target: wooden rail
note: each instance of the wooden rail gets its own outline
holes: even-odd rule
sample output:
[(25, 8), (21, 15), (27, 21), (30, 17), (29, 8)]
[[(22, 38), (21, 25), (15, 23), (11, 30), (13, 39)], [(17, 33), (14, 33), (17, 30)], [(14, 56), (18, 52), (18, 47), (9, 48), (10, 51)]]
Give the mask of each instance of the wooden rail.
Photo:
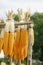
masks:
[[(24, 22), (26, 23), (22, 22), (24, 23), (18, 22), (17, 22), (13, 25), (17, 26), (16, 25), (18, 26), (27, 25), (33, 24), (33, 22)], [(4, 27), (5, 25), (5, 23), (0, 23), (0, 27)]]
[(5, 27), (5, 23), (0, 23), (0, 28), (4, 28)]

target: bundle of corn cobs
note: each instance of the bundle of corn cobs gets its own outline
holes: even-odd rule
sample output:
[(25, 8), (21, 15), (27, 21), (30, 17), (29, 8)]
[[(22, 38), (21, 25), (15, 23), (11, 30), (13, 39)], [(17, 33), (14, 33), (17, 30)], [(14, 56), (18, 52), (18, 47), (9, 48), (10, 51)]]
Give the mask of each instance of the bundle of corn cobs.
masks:
[[(16, 31), (16, 36), (15, 38), (14, 28), (15, 30), (14, 26), (14, 22), (6, 22), (6, 24), (4, 32), (4, 37), (2, 39), (0, 36), (0, 53), (3, 48), (4, 54), (4, 56), (8, 56), (9, 54), (10, 58), (14, 57), (15, 60), (20, 60), (18, 59), (25, 60), (23, 59), (27, 57), (27, 56), (28, 42), (29, 38), (29, 34), (27, 30), (25, 30), (22, 28)], [(32, 31), (32, 46), (34, 43), (34, 31)], [(3, 33), (2, 32), (2, 34), (3, 34)]]

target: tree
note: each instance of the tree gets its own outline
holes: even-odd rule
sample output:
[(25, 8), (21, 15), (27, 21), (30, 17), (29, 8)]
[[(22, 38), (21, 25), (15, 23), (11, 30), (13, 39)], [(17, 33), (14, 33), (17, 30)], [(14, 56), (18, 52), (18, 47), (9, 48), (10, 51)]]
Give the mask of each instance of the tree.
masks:
[(18, 14), (17, 13), (14, 17), (14, 20), (19, 22), (20, 20), (20, 18)]
[(41, 54), (41, 49), (40, 44), (42, 44), (43, 40), (43, 13), (40, 13), (36, 12), (31, 16), (31, 20), (33, 20), (34, 24), (35, 37), (35, 43), (33, 47), (34, 51), (33, 50), (34, 55), (33, 53), (33, 58), (39, 59)]

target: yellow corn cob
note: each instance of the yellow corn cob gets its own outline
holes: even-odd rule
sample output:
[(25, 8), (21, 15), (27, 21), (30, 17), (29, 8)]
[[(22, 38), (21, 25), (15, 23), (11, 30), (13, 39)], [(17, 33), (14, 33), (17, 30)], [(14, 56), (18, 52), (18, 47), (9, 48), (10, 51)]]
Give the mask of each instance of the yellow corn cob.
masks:
[(28, 32), (26, 30), (22, 29), (21, 30), (21, 35), (20, 40), (21, 48), (22, 48), (28, 44)]
[(0, 38), (0, 52), (1, 52), (3, 45), (3, 38)]
[(26, 46), (23, 48), (22, 48), (19, 54), (20, 54), (20, 59), (23, 60), (24, 60), (25, 57), (26, 59), (27, 55), (27, 51), (28, 47)]
[(24, 58), (28, 57), (27, 56), (27, 54), (28, 46), (25, 46), (24, 49)]
[(14, 54), (14, 59), (17, 60), (18, 60), (18, 55)]
[(3, 47), (4, 55), (7, 56), (8, 54), (8, 42), (9, 36), (9, 32), (5, 32), (4, 37), (4, 43)]
[(1, 52), (3, 45), (3, 41), (4, 33), (4, 29), (1, 29), (0, 38), (0, 52)]
[(16, 37), (14, 43), (14, 59), (16, 60), (20, 59), (18, 58), (19, 52), (19, 41), (20, 37), (20, 33), (19, 29), (16, 33)]
[(13, 55), (12, 51), (13, 53), (13, 51), (14, 39), (14, 32), (10, 32), (9, 37), (9, 54), (11, 58)]
[(18, 47), (17, 48), (19, 47), (19, 43), (20, 35), (20, 31), (19, 29), (16, 33), (16, 39), (15, 37), (14, 47)]
[(11, 55), (10, 53), (10, 58), (12, 58), (14, 53), (13, 54), (13, 49)]
[(21, 60), (24, 60), (24, 55), (23, 53), (20, 57)]
[[(14, 51), (13, 49), (14, 55), (14, 59), (17, 60), (18, 60), (18, 50), (14, 45)], [(15, 44), (15, 43), (14, 42), (14, 44)]]
[(24, 48), (22, 48), (21, 50), (20, 48), (20, 53), (19, 53), (21, 61), (22, 60), (24, 60)]

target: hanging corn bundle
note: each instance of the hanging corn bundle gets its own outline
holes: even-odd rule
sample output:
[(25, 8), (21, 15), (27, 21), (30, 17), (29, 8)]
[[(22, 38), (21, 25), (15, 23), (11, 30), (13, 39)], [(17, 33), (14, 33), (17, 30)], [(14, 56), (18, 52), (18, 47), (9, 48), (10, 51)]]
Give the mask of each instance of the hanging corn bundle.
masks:
[(3, 46), (3, 42), (4, 34), (4, 29), (2, 29), (0, 33), (0, 53), (1, 51)]
[[(28, 38), (29, 34), (26, 30), (22, 29), (20, 30), (18, 30), (16, 34), (16, 38), (14, 44), (14, 59), (17, 60), (19, 59), (24, 60), (25, 57), (26, 59), (27, 54), (28, 44), (28, 40), (29, 36)], [(34, 30), (32, 28), (32, 46), (34, 43)]]
[(13, 48), (14, 36), (14, 23), (13, 22), (15, 21), (12, 21), (12, 18), (14, 14), (12, 10), (10, 11), (12, 12), (8, 11), (8, 13), (6, 13), (7, 18), (6, 23), (5, 29), (4, 40), (4, 44), (3, 48), (4, 54), (5, 56), (10, 55), (11, 58), (13, 53), (12, 49), (13, 51), (12, 47)]
[(9, 22), (6, 22), (5, 30), (4, 37), (4, 43), (3, 47), (4, 55), (7, 56), (8, 54), (8, 46), (9, 34)]
[(11, 22), (10, 23), (10, 28), (9, 39), (9, 53), (11, 59), (13, 56), (13, 51), (14, 39), (14, 21), (13, 21)]
[(19, 41), (20, 37), (20, 33), (19, 29), (16, 33), (16, 38), (14, 42), (14, 59), (17, 60), (18, 60), (18, 59), (19, 47), (20, 47), (19, 44), (20, 39)]
[(20, 56), (21, 60), (25, 60), (24, 59), (27, 55), (28, 43), (28, 32), (26, 30), (22, 29), (21, 32), (21, 37), (20, 41), (21, 45)]
[[(18, 30), (17, 33), (16, 38), (14, 44), (14, 59), (16, 60), (20, 60), (18, 59), (25, 60), (23, 59), (27, 56), (26, 53), (27, 55), (27, 51), (28, 45), (27, 47), (28, 43), (28, 32), (26, 30), (22, 29), (20, 30)], [(25, 51), (26, 51), (26, 52), (25, 53)]]

